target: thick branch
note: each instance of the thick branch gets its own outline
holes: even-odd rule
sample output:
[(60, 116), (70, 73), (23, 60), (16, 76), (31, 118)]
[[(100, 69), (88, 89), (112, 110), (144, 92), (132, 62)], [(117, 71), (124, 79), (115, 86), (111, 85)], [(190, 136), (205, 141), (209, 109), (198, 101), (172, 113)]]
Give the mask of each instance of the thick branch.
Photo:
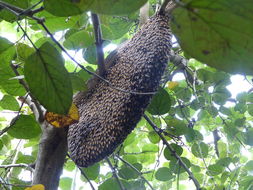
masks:
[(163, 135), (162, 134), (160, 129), (150, 120), (148, 116), (144, 114), (144, 117), (149, 124), (151, 125), (154, 130), (159, 136), (163, 142), (170, 151), (174, 157), (178, 160), (181, 166), (185, 169), (188, 174), (190, 179), (192, 179), (195, 185), (197, 190), (201, 190), (200, 185), (196, 178), (195, 178), (193, 174), (185, 164), (182, 160), (180, 156), (178, 156), (174, 149), (172, 147), (167, 141)]
[(101, 30), (99, 18), (97, 14), (93, 13), (92, 12), (91, 16), (94, 29), (95, 37), (96, 43), (95, 41), (96, 46), (97, 62), (99, 73), (100, 76), (104, 76), (105, 72), (104, 58), (103, 45), (102, 33)]
[(44, 122), (42, 128), (44, 129), (42, 135), (39, 146), (39, 150), (38, 153), (35, 167), (35, 171), (33, 180), (33, 184), (42, 184), (44, 185), (46, 190), (57, 190), (58, 188), (60, 176), (62, 172), (63, 166), (67, 152), (67, 132), (65, 128), (58, 128), (60, 129), (55, 128), (48, 124), (49, 123)]

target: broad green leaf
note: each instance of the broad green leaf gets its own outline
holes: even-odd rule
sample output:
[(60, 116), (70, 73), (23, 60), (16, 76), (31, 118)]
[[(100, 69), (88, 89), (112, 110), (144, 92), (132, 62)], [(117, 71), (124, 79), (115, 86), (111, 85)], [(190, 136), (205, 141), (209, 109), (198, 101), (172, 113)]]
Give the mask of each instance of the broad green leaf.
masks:
[[(128, 180), (130, 179), (134, 179), (138, 178), (139, 175), (138, 174), (134, 169), (127, 165), (123, 165), (119, 171), (119, 176), (124, 179)], [(132, 164), (134, 168), (135, 168), (139, 171), (141, 172), (142, 168), (142, 165), (138, 163), (133, 163), (135, 164)]]
[(219, 87), (214, 90), (214, 94), (212, 96), (214, 102), (220, 105), (226, 104), (225, 103), (230, 96), (231, 98), (231, 93), (224, 87)]
[(125, 19), (121, 18), (118, 17), (101, 15), (100, 17), (102, 30), (102, 34), (104, 39), (113, 40), (117, 39), (121, 37), (128, 32), (133, 23), (133, 21), (128, 18)]
[(93, 180), (97, 179), (98, 176), (100, 171), (100, 164), (98, 163), (95, 164), (87, 168), (82, 168), (82, 169), (85, 173), (87, 177), (91, 180)]
[(83, 30), (76, 32), (69, 36), (64, 42), (64, 46), (68, 49), (79, 49), (91, 46), (94, 42), (94, 38), (89, 32)]
[(228, 167), (232, 161), (233, 160), (229, 157), (224, 157), (226, 158), (222, 158), (218, 160), (216, 164), (221, 166), (224, 167)]
[(247, 162), (245, 166), (245, 169), (251, 172), (253, 171), (253, 160), (251, 160)]
[(97, 64), (97, 59), (96, 50), (96, 46), (94, 45), (92, 45), (84, 49), (83, 50), (83, 57), (88, 63), (93, 64)]
[(26, 61), (24, 69), (25, 78), (29, 86), (31, 92), (40, 102), (48, 111), (60, 114), (64, 114), (68, 113), (70, 107), (72, 102), (72, 94), (73, 96), (71, 82), (68, 73), (63, 64), (63, 60), (61, 54), (49, 43), (47, 42), (41, 46), (36, 53), (32, 54)]
[(63, 190), (70, 190), (71, 189), (72, 181), (73, 179), (69, 177), (64, 177), (60, 179), (60, 182), (59, 187)]
[(251, 128), (246, 132), (244, 132), (242, 133), (244, 138), (243, 137), (243, 142), (247, 145), (253, 146), (253, 128)]
[(159, 151), (159, 147), (157, 145), (153, 144), (145, 144), (142, 148), (142, 152), (158, 152)]
[(207, 144), (203, 143), (205, 142), (201, 142), (199, 143), (194, 143), (191, 148), (191, 152), (197, 157), (202, 158), (206, 158), (208, 155), (208, 149), (209, 149)]
[(7, 132), (7, 133), (13, 137), (17, 138), (18, 139), (30, 139), (38, 136), (41, 132), (40, 126), (39, 125), (36, 121), (33, 116), (29, 115), (20, 115), (16, 122), (15, 122)]
[[(173, 172), (174, 173), (176, 174), (185, 172), (186, 171), (177, 159), (176, 158), (172, 160), (171, 160), (169, 164), (169, 167)], [(187, 168), (190, 168), (191, 167), (191, 163), (187, 158), (183, 157), (181, 157), (182, 162), (186, 165)]]
[(0, 139), (0, 151), (3, 147), (4, 146), (2, 141)]
[[(74, 27), (79, 24), (80, 18), (83, 16), (79, 15), (69, 17), (67, 16), (63, 17), (53, 16), (55, 15), (48, 13), (50, 12), (43, 11), (36, 14), (38, 17), (42, 17), (45, 18), (45, 23), (44, 23), (48, 29), (51, 33), (56, 33), (54, 32), (65, 30)], [(41, 30), (42, 28), (37, 22), (33, 20), (29, 20), (30, 28), (34, 30)], [(60, 4), (63, 1), (59, 1)]]
[(9, 110), (18, 111), (20, 106), (19, 105), (17, 101), (14, 97), (9, 95), (5, 95), (0, 101), (0, 107), (2, 107), (4, 109)]
[(240, 189), (247, 190), (251, 190), (253, 187), (253, 176), (246, 176), (242, 178), (241, 181), (240, 185)]
[(174, 177), (173, 174), (170, 169), (166, 167), (161, 167), (163, 168), (159, 168), (156, 172), (155, 174), (155, 178), (160, 181), (168, 181)]
[(80, 77), (79, 77), (78, 73), (70, 73), (70, 77), (72, 85), (73, 91), (75, 93), (79, 91), (86, 91), (87, 89), (87, 85), (86, 85), (84, 80)]
[(223, 172), (223, 167), (217, 164), (212, 164), (214, 165), (209, 165), (207, 169), (208, 169), (207, 174), (207, 175), (211, 176), (215, 176), (218, 175)]
[[(1, 10), (0, 8), (0, 19), (6, 20), (6, 21), (10, 22), (14, 22), (18, 17), (11, 11), (7, 9), (3, 9)], [(23, 9), (27, 9), (29, 7), (30, 3), (30, 1), (28, 0), (17, 1), (15, 0), (4, 0), (4, 2), (5, 2), (16, 7), (22, 8)]]
[[(68, 16), (77, 15), (82, 13), (83, 12), (76, 4), (71, 2), (72, 1), (66, 0), (60, 0), (62, 1), (54, 0), (44, 0), (44, 4), (45, 10), (56, 16), (61, 16), (59, 17)], [(86, 0), (87, 2), (91, 2), (93, 0)]]
[(116, 178), (109, 178), (100, 185), (99, 184), (98, 190), (110, 190), (108, 189), (117, 190), (121, 190), (121, 189), (118, 183), (115, 179)]
[(8, 40), (5, 38), (0, 37), (0, 54), (12, 46), (13, 46), (13, 43), (12, 43)]
[[(195, 58), (209, 65), (218, 69), (233, 73), (241, 73), (252, 74), (253, 68), (252, 62), (253, 56), (252, 52), (253, 48), (253, 40), (252, 36), (253, 30), (253, 18), (252, 14), (253, 10), (253, 2), (250, 0), (218, 0), (220, 1), (212, 0), (192, 0), (184, 6), (178, 8), (173, 11), (173, 17), (172, 28), (181, 46), (186, 53)], [(233, 6), (235, 5), (241, 5), (239, 6)]]
[(150, 133), (149, 131), (148, 137), (150, 142), (154, 144), (158, 144), (156, 143), (160, 142), (160, 138), (157, 134), (156, 132), (152, 131)]
[(18, 163), (23, 163), (28, 164), (35, 163), (36, 159), (36, 158), (30, 155), (28, 155), (20, 154), (18, 157), (17, 161), (15, 162)]
[(14, 96), (22, 96), (25, 94), (25, 90), (22, 85), (21, 85), (17, 79), (13, 79), (13, 77), (16, 77), (15, 73), (13, 71), (10, 66), (11, 62), (15, 55), (15, 48), (16, 47), (12, 46), (11, 47), (5, 50), (4, 52), (0, 53), (0, 58), (1, 62), (0, 67), (0, 87), (7, 93)]
[(187, 134), (188, 132), (188, 128), (184, 121), (178, 119), (167, 117), (166, 116), (165, 121), (167, 125), (167, 130), (174, 135), (181, 136), (179, 135)]
[(21, 60), (24, 61), (33, 53), (34, 53), (35, 50), (29, 46), (25, 44), (21, 43), (17, 43), (19, 44), (16, 44), (17, 57)]
[[(90, 8), (93, 11), (100, 14), (119, 15), (125, 15), (133, 12), (137, 10), (143, 5), (144, 5), (147, 0), (137, 0), (139, 1), (133, 0), (102, 0), (104, 1), (98, 0), (93, 0), (93, 2)], [(83, 2), (88, 1), (86, 0), (82, 0)], [(84, 2), (83, 5), (85, 5)]]
[[(175, 152), (178, 156), (181, 156), (183, 152), (183, 148), (182, 147), (178, 145), (173, 143), (172, 145), (171, 143), (171, 146)], [(175, 158), (172, 152), (166, 147), (164, 150), (164, 156), (167, 160), (171, 160)]]
[(170, 100), (170, 96), (166, 90), (161, 88), (159, 90), (154, 96), (151, 101), (150, 105), (148, 107), (147, 111), (153, 115), (162, 115), (166, 113), (170, 110), (171, 104)]

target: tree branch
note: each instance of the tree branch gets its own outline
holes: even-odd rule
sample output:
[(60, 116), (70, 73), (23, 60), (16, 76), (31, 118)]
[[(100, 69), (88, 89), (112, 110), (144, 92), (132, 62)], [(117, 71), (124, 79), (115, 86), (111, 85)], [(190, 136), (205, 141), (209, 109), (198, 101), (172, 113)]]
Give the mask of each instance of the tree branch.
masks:
[(95, 188), (88, 177), (83, 170), (79, 167), (78, 167), (81, 173), (88, 182), (89, 184), (92, 189), (93, 190), (95, 190)]
[(145, 113), (144, 116), (143, 116), (150, 125), (151, 125), (154, 130), (159, 136), (163, 142), (170, 151), (174, 157), (178, 160), (181, 166), (185, 169), (188, 174), (190, 179), (192, 179), (192, 180), (194, 183), (197, 190), (201, 190), (200, 184), (199, 183), (192, 173), (182, 160), (180, 156), (178, 156), (174, 149), (172, 147), (167, 141), (163, 135), (162, 134), (160, 128), (155, 125)]
[[(18, 18), (22, 15), (27, 16), (38, 22), (43, 22), (45, 21), (44, 18), (39, 18), (33, 15), (39, 11), (37, 10), (44, 10), (42, 9), (36, 9), (34, 13), (33, 10), (30, 9), (35, 8), (33, 7), (37, 6), (37, 3), (33, 6), (32, 7), (27, 9), (27, 10), (22, 9), (11, 4), (4, 2), (0, 0), (0, 8), (3, 8), (8, 10), (17, 16)], [(41, 2), (40, 0), (39, 4)]]
[(101, 30), (99, 18), (97, 14), (93, 13), (91, 13), (91, 16), (94, 30), (95, 36), (96, 51), (97, 57), (97, 62), (99, 74), (100, 76), (104, 76), (105, 72), (104, 58), (103, 45), (102, 33)]
[(123, 185), (119, 178), (119, 177), (116, 171), (108, 157), (105, 158), (109, 165), (109, 167), (110, 167), (114, 177), (119, 185), (120, 189), (122, 190), (126, 190)]
[[(40, 123), (44, 121), (44, 117), (43, 110), (42, 110), (40, 105), (37, 101), (35, 97), (31, 94), (28, 86), (24, 80), (22, 79), (18, 79), (20, 84), (23, 86), (31, 98), (33, 103), (34, 103), (35, 106), (38, 113), (37, 118)], [(19, 72), (17, 70), (17, 66), (13, 64), (10, 65), (16, 76), (20, 76)]]
[[(7, 132), (11, 127), (11, 126), (15, 124), (15, 123), (18, 119), (21, 112), (21, 110), (24, 104), (24, 101), (22, 101), (21, 105), (16, 116), (16, 117), (13, 118), (9, 126), (6, 127), (0, 131), (0, 136)], [(25, 95), (27, 96), (23, 99), (27, 99), (28, 95)]]
[(151, 190), (155, 190), (149, 182), (143, 175), (143, 173), (142, 173), (136, 168), (131, 164), (117, 155), (116, 156), (117, 158), (124, 163), (134, 170), (143, 180), (147, 183)]

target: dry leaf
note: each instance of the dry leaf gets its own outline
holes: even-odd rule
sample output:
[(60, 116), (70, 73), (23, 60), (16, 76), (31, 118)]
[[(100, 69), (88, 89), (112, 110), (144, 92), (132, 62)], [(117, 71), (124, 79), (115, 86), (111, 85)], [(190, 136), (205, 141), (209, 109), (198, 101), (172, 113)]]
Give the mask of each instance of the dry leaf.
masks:
[(36, 184), (38, 185), (34, 185), (31, 187), (26, 188), (25, 190), (45, 190), (45, 189), (44, 185), (40, 184)]
[(167, 87), (171, 90), (172, 90), (180, 84), (178, 82), (170, 81), (172, 82), (168, 82)]
[(46, 112), (45, 118), (47, 122), (54, 126), (58, 128), (61, 128), (72, 124), (78, 122), (79, 118), (78, 108), (77, 108), (75, 104), (72, 103), (71, 107), (68, 114), (66, 115), (62, 115), (51, 112)]

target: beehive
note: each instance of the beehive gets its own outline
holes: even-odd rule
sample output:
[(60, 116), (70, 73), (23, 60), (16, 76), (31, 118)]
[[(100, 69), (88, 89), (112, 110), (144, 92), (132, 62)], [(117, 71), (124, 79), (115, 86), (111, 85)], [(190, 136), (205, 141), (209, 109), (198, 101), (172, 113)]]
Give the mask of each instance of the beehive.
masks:
[[(123, 92), (113, 89), (101, 80), (95, 87), (91, 89), (82, 99), (79, 106), (80, 121), (70, 126), (68, 134), (68, 146), (71, 158), (75, 161), (76, 164), (83, 167), (87, 167), (109, 155), (115, 150), (117, 146), (121, 144), (127, 136), (134, 128), (142, 116), (151, 99), (152, 95), (143, 95)], [(162, 75), (165, 69), (168, 59), (171, 46), (171, 31), (168, 24), (169, 17), (157, 14), (148, 20), (148, 22), (136, 33), (132, 39), (117, 50), (114, 59), (106, 73), (105, 78), (110, 81), (111, 85), (128, 91), (143, 92), (152, 92), (157, 90)]]

